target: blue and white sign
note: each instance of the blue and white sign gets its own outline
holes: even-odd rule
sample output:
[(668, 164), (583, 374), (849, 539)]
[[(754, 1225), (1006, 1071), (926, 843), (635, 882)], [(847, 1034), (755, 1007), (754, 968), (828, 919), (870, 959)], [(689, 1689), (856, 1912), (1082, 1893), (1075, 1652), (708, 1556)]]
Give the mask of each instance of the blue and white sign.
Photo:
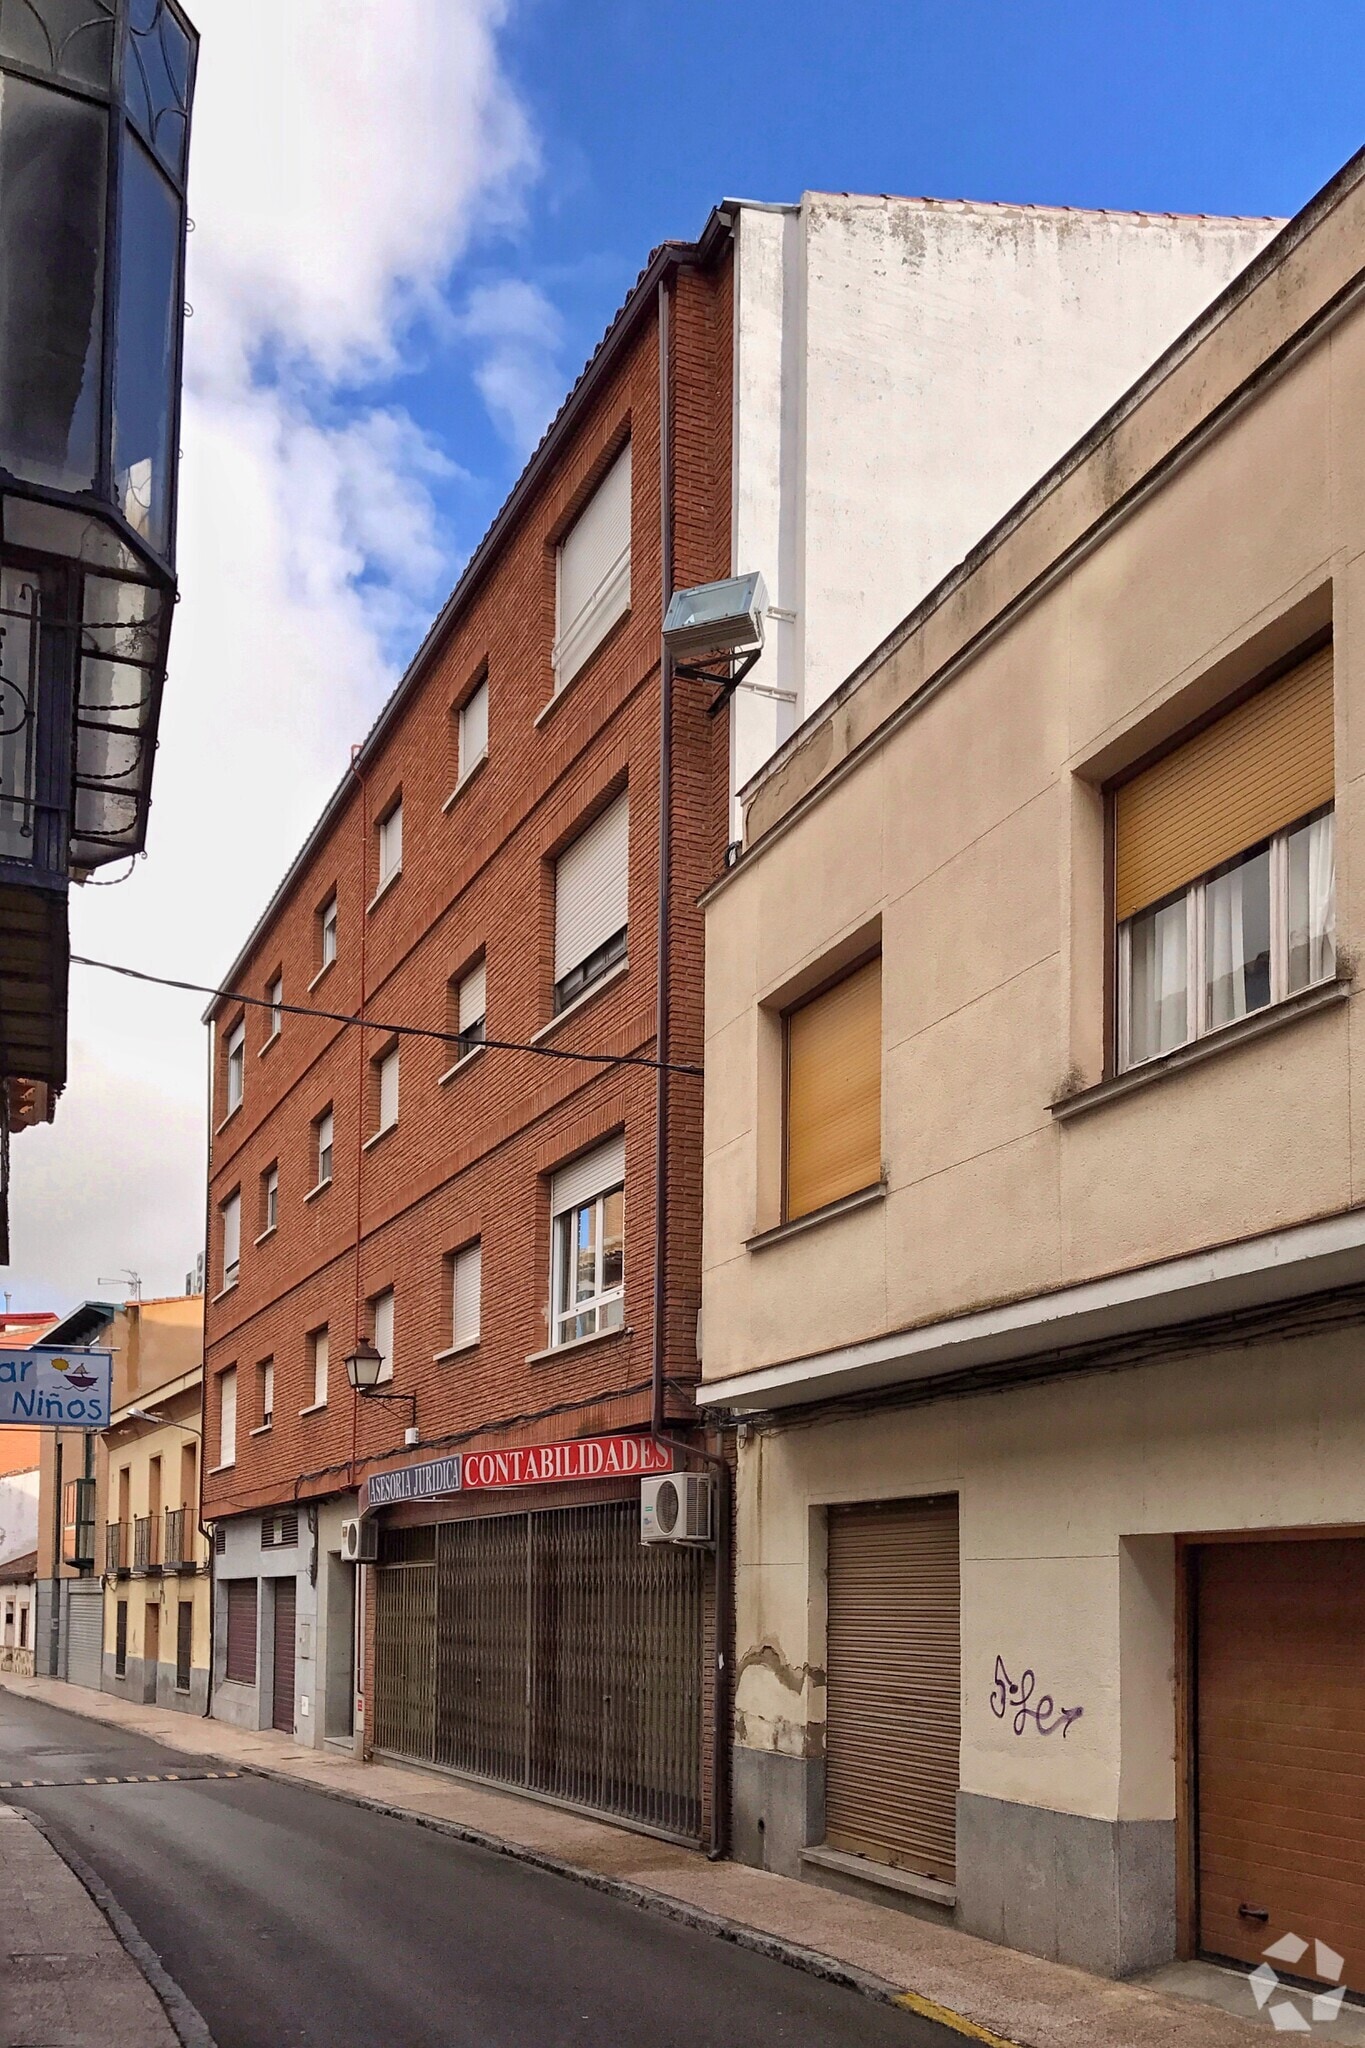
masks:
[(0, 1426), (102, 1429), (109, 1422), (111, 1405), (112, 1353), (108, 1351), (62, 1350), (39, 1347), (24, 1351), (0, 1351)]

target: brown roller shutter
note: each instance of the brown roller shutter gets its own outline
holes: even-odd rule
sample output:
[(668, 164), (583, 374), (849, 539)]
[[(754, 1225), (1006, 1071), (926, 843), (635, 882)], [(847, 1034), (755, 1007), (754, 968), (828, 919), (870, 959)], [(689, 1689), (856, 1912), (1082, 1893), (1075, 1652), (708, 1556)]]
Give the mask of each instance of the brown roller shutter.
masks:
[(1352, 1990), (1365, 1992), (1365, 1541), (1327, 1539), (1287, 1542), (1208, 1545), (1195, 1561), (1198, 1884), (1200, 1946), (1207, 1953), (1258, 1965), (1267, 1947), (1292, 1933), (1311, 1944), (1291, 1973), (1314, 1977), (1317, 1941), (1345, 1959), (1345, 1980)]
[(227, 1585), (227, 1640), (225, 1676), (230, 1681), (252, 1684), (256, 1682), (257, 1648), (257, 1581), (253, 1579), (230, 1580)]
[(1335, 798), (1332, 649), (1330, 644), (1127, 782), (1115, 794), (1116, 873), (1115, 914), (1120, 922)]
[(950, 1884), (955, 1881), (955, 1813), (960, 1751), (960, 1624), (958, 1510), (955, 1497), (831, 1508), (828, 1527), (828, 1573), (826, 1825), (828, 1845)]
[(876, 1183), (881, 1176), (881, 960), (877, 958), (789, 1014), (787, 1019), (786, 1216), (792, 1220)]
[(296, 1581), (291, 1578), (277, 1578), (274, 1583), (272, 1697), (272, 1725), (275, 1729), (293, 1735), (295, 1727)]

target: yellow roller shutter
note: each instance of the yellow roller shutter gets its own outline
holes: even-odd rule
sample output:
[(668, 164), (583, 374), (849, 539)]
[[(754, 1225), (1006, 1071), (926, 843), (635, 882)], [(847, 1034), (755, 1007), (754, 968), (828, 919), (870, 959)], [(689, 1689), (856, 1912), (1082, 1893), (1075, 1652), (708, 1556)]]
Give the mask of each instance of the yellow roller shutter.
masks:
[(1121, 922), (1334, 798), (1333, 687), (1332, 650), (1330, 644), (1119, 788), (1115, 797), (1116, 870), (1115, 913)]
[(881, 963), (879, 957), (788, 1015), (787, 1024), (786, 1213), (792, 1220), (879, 1181), (881, 1170)]

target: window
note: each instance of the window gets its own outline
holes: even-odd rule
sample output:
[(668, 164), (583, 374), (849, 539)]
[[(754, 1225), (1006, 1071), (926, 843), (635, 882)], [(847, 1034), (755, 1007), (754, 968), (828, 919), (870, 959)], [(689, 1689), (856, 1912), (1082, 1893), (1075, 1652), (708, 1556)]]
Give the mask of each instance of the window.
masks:
[(378, 840), (379, 870), (378, 891), (382, 891), (401, 871), (402, 857), (402, 799), (394, 803), (378, 824), (377, 830)]
[(298, 1515), (296, 1510), (283, 1510), (278, 1512), (264, 1515), (261, 1521), (261, 1549), (296, 1547), (298, 1540)]
[(278, 1224), (278, 1209), (279, 1175), (278, 1163), (274, 1162), (261, 1175), (261, 1235), (265, 1236), (276, 1229)]
[(627, 953), (629, 816), (628, 795), (623, 792), (559, 857), (555, 865), (555, 1011), (563, 1009)]
[(788, 1013), (785, 1019), (784, 1220), (794, 1220), (877, 1184), (881, 1177), (881, 961), (879, 956)]
[(258, 1582), (255, 1578), (227, 1580), (227, 1613), (225, 1677), (227, 1681), (255, 1685), (257, 1670), (257, 1634)]
[(557, 692), (573, 679), (611, 628), (630, 606), (631, 452), (629, 443), (617, 458), (557, 550), (557, 639), (553, 652), (554, 686)]
[(1336, 973), (1332, 650), (1325, 648), (1166, 755), (1117, 790), (1114, 799), (1118, 1067), (1131, 1069), (1331, 978)]
[(319, 1407), (326, 1405), (328, 1398), (329, 1348), (329, 1332), (325, 1326), (310, 1333), (309, 1342), (312, 1365), (312, 1404)]
[(319, 1116), (314, 1125), (315, 1149), (316, 1187), (320, 1188), (331, 1182), (333, 1169), (334, 1118), (330, 1107)]
[(460, 977), (455, 986), (455, 1019), (459, 1035), (457, 1057), (464, 1057), (485, 1041), (486, 1031), (486, 960), (480, 959), (477, 964)]
[(235, 1465), (236, 1440), (237, 1376), (235, 1367), (230, 1367), (219, 1374), (219, 1466), (223, 1467)]
[(240, 1107), (243, 1099), (244, 1087), (245, 1019), (239, 1019), (229, 1031), (226, 1041), (226, 1106), (228, 1115)]
[(126, 1677), (128, 1641), (128, 1600), (119, 1600), (116, 1605), (115, 1676)]
[(381, 1382), (391, 1380), (394, 1375), (394, 1292), (389, 1288), (371, 1300), (371, 1308), (373, 1341), (383, 1360), (377, 1378)]
[(270, 1043), (279, 1036), (282, 1028), (282, 1009), (284, 988), (282, 976), (276, 975), (267, 985), (266, 994), (269, 1005), (269, 1029), (266, 1044)]
[(452, 1348), (476, 1343), (480, 1335), (481, 1281), (481, 1241), (475, 1241), (453, 1254), (450, 1260), (452, 1303)]
[(624, 1311), (624, 1138), (620, 1136), (555, 1173), (551, 1185), (552, 1235), (552, 1344), (558, 1346), (622, 1326)]
[(176, 1677), (176, 1693), (189, 1693), (191, 1689), (193, 1624), (193, 1601), (180, 1601), (177, 1606)]
[(240, 1192), (234, 1192), (222, 1206), (220, 1213), (222, 1232), (222, 1287), (225, 1291), (237, 1285), (240, 1263), (240, 1220), (241, 1203)]
[(372, 1063), (374, 1072), (377, 1113), (376, 1136), (394, 1126), (398, 1119), (399, 1097), (399, 1047), (395, 1045)]
[(488, 684), (485, 678), (475, 688), (460, 707), (457, 714), (458, 742), (457, 778), (462, 782), (488, 754)]
[(273, 1423), (274, 1385), (274, 1358), (265, 1358), (257, 1367), (260, 1428), (270, 1428)]
[(317, 914), (319, 973), (329, 967), (337, 957), (338, 908), (336, 896), (334, 892), (320, 908)]

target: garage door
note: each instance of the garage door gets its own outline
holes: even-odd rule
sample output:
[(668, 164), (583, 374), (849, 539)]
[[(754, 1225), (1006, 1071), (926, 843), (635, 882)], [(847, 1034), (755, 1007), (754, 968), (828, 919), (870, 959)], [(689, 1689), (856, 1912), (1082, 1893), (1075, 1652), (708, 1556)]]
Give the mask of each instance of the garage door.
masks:
[(949, 1883), (955, 1880), (955, 1815), (960, 1749), (960, 1628), (958, 1514), (955, 1497), (831, 1508), (828, 1525), (828, 1572), (826, 1825), (828, 1846)]
[(292, 1735), (295, 1731), (296, 1580), (282, 1577), (274, 1581), (272, 1713), (272, 1727)]
[(1195, 1555), (1198, 1882), (1200, 1942), (1206, 1953), (1256, 1964), (1269, 1946), (1291, 1933), (1310, 1945), (1295, 1973), (1312, 1975), (1316, 1941), (1345, 1958), (1345, 1980), (1355, 1991), (1365, 1988), (1365, 1540), (1208, 1545)]
[(73, 1581), (67, 1587), (67, 1639), (66, 1676), (71, 1684), (100, 1690), (102, 1679), (104, 1613), (102, 1583)]

